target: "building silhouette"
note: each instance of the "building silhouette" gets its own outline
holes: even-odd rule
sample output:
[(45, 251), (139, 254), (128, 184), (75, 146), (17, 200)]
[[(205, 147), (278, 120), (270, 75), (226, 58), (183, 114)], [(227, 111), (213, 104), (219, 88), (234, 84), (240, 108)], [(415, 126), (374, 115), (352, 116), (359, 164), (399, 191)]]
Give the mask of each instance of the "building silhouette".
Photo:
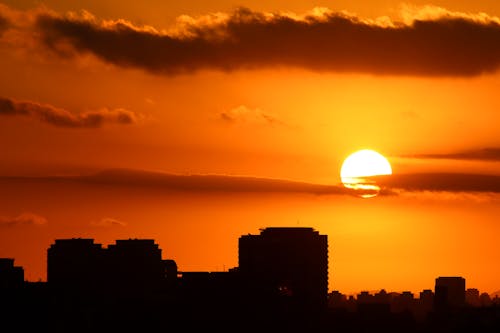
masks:
[(244, 235), (239, 238), (239, 271), (243, 278), (257, 294), (262, 293), (268, 295), (279, 295), (288, 297), (298, 304), (311, 308), (326, 307), (328, 288), (328, 244), (326, 235), (321, 235), (312, 228), (280, 228), (274, 227), (261, 230), (260, 235)]
[(24, 269), (18, 266), (14, 266), (14, 259), (8, 258), (0, 258), (0, 289), (16, 289), (22, 287), (24, 282)]
[(75, 332), (104, 332), (157, 331), (180, 326), (185, 331), (254, 332), (258, 331), (297, 332), (464, 332), (500, 332), (500, 301), (476, 289), (465, 290), (465, 279), (458, 277), (438, 277), (435, 282), (435, 293), (429, 289), (422, 291), (418, 298), (411, 292), (364, 291), (356, 295), (345, 295), (336, 290), (327, 295), (328, 275), (328, 250), (327, 237), (310, 228), (265, 228), (257, 235), (244, 235), (239, 240), (239, 266), (223, 272), (191, 272), (179, 271), (175, 260), (162, 260), (162, 251), (153, 239), (125, 239), (105, 247), (93, 240), (80, 238), (56, 240), (47, 250), (48, 282), (24, 282), (23, 268), (14, 266), (14, 259), (0, 259), (0, 331)]
[(137, 239), (117, 240), (115, 244), (110, 245), (106, 248), (90, 239), (72, 238), (74, 239), (58, 239), (49, 248), (47, 252), (47, 281), (50, 286), (59, 289), (71, 289), (76, 292), (80, 291), (106, 293), (139, 293), (161, 289), (165, 280), (167, 271), (172, 275), (176, 274), (176, 266), (174, 261), (163, 261), (160, 247), (150, 239)]
[(126, 240), (117, 240), (115, 244), (109, 245), (105, 254), (106, 269), (110, 286), (118, 291), (139, 292), (152, 291), (160, 289), (165, 279), (165, 265), (162, 259), (162, 252), (158, 245), (151, 239), (128, 239)]
[(480, 293), (478, 289), (474, 288), (468, 288), (465, 293), (465, 301), (467, 305), (472, 306), (479, 306), (481, 305), (480, 298)]
[(436, 311), (440, 311), (454, 309), (462, 307), (465, 305), (466, 294), (465, 279), (461, 277), (438, 277), (435, 281), (435, 292), (434, 305)]
[(59, 239), (47, 249), (47, 282), (53, 287), (61, 289), (72, 289), (76, 291), (84, 290), (87, 291), (95, 290), (101, 287), (103, 283), (103, 271), (106, 266), (104, 262), (104, 250), (101, 244), (96, 244), (93, 239), (72, 238), (74, 239)]

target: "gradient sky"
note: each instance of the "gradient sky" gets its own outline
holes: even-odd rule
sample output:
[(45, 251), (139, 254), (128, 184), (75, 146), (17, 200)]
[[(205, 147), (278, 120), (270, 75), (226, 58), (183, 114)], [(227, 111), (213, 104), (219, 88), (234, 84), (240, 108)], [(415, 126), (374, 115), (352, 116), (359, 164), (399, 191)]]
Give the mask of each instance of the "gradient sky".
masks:
[[(45, 279), (45, 253), (56, 237), (91, 237), (106, 245), (118, 238), (145, 237), (157, 239), (166, 257), (176, 260), (181, 270), (223, 270), (237, 265), (237, 237), (270, 226), (312, 226), (330, 237), (330, 289), (352, 292), (377, 289), (418, 291), (433, 287), (434, 278), (440, 275), (463, 275), (468, 285), (490, 293), (499, 290), (500, 178), (500, 3), (496, 1), (414, 1), (405, 5), (398, 1), (187, 1), (176, 3), (154, 0), (127, 4), (119, 1), (0, 1), (0, 257), (14, 257), (30, 280)], [(382, 195), (368, 200), (352, 197), (339, 186), (340, 163), (351, 153), (362, 148), (373, 148), (388, 157), (395, 171)], [(206, 181), (182, 175), (219, 175)]]

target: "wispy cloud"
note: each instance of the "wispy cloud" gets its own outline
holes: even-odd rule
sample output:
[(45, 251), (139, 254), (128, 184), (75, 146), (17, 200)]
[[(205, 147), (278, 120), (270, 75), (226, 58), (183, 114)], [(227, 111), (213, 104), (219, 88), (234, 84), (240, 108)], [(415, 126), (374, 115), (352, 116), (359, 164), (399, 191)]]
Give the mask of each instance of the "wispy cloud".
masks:
[(0, 227), (6, 227), (27, 226), (39, 226), (46, 225), (48, 221), (46, 218), (36, 214), (26, 212), (14, 217), (10, 217), (0, 216)]
[(78, 128), (97, 128), (107, 123), (122, 124), (132, 124), (137, 122), (137, 115), (131, 111), (122, 108), (114, 109), (103, 108), (98, 110), (82, 112), (83, 113), (73, 113), (64, 109), (58, 108), (48, 104), (44, 104), (28, 101), (17, 101), (7, 98), (0, 98), (0, 116), (21, 116), (30, 117), (57, 127)]
[(500, 175), (474, 174), (448, 173), (414, 173), (412, 174), (397, 174), (387, 177), (381, 177), (378, 181), (383, 186), (392, 189), (397, 189), (407, 191), (432, 191), (455, 192), (481, 192), (500, 193)]
[(92, 226), (108, 228), (111, 227), (123, 227), (127, 226), (127, 223), (114, 218), (105, 217), (98, 221), (93, 221), (90, 223)]
[(481, 149), (469, 150), (458, 152), (447, 153), (427, 154), (419, 154), (407, 156), (408, 157), (423, 159), (443, 159), (466, 160), (471, 160), (494, 161), (500, 161), (500, 148), (496, 147), (494, 148), (487, 148)]
[(317, 71), (358, 72), (386, 75), (443, 76), (473, 76), (497, 71), (500, 66), (500, 19), (483, 13), (475, 14), (449, 11), (438, 7), (427, 6), (419, 8), (406, 7), (399, 22), (386, 17), (370, 20), (343, 12), (336, 12), (323, 8), (318, 8), (304, 15), (260, 12), (242, 8), (230, 13), (218, 13), (195, 18), (187, 16), (180, 17), (176, 26), (169, 31), (161, 31), (152, 27), (135, 25), (125, 20), (101, 20), (86, 12), (80, 15), (66, 15), (40, 11), (36, 12), (34, 28), (40, 36), (43, 45), (63, 57), (72, 57), (82, 53), (90, 53), (107, 62), (124, 67), (135, 67), (159, 74), (171, 75), (206, 69), (229, 71), (241, 69), (296, 67)]
[(258, 108), (250, 108), (244, 105), (241, 105), (226, 112), (223, 112), (219, 114), (220, 119), (226, 122), (233, 123), (261, 124), (272, 125), (270, 126), (279, 125), (284, 125), (285, 123), (269, 113), (267, 113)]

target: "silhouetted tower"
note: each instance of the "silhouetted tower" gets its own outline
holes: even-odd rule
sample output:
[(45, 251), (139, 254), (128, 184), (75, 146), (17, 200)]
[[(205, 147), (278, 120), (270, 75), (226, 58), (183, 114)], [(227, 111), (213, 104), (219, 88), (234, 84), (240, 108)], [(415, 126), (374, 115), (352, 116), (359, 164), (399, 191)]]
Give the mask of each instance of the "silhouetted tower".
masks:
[(151, 239), (129, 239), (127, 240), (117, 240), (115, 244), (108, 246), (107, 253), (107, 259), (110, 271), (111, 285), (118, 289), (131, 292), (135, 291), (142, 292), (159, 288), (165, 280), (165, 264), (162, 259), (162, 253), (157, 244)]
[(313, 308), (326, 306), (328, 289), (328, 243), (326, 235), (321, 235), (312, 228), (266, 228), (258, 235), (244, 235), (239, 238), (239, 270), (242, 275), (254, 288), (270, 295), (280, 295), (289, 296), (298, 304)]
[(466, 283), (464, 278), (460, 277), (438, 277), (435, 281), (435, 293), (434, 302), (435, 310), (439, 311), (451, 309), (461, 307), (465, 305), (465, 293), (466, 289), (465, 287)]
[(55, 241), (47, 251), (47, 280), (50, 286), (58, 288), (70, 288), (77, 291), (82, 290), (91, 290), (101, 286), (103, 278), (103, 269), (105, 266), (103, 260), (103, 249), (101, 244), (96, 244), (93, 239), (87, 239), (75, 238), (73, 239), (60, 239)]
[(0, 258), (0, 289), (16, 289), (22, 287), (24, 282), (24, 271), (22, 267), (14, 266), (14, 259), (6, 258)]

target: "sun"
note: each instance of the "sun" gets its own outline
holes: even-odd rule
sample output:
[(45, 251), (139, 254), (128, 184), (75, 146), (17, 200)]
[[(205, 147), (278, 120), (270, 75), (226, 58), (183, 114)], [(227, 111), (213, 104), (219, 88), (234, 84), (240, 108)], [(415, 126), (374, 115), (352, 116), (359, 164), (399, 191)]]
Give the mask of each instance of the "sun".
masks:
[(378, 194), (381, 188), (376, 183), (375, 177), (380, 176), (392, 175), (392, 169), (388, 160), (383, 155), (373, 150), (365, 149), (356, 152), (347, 157), (343, 162), (340, 173), (342, 183), (345, 187), (356, 191), (362, 197), (372, 197)]

